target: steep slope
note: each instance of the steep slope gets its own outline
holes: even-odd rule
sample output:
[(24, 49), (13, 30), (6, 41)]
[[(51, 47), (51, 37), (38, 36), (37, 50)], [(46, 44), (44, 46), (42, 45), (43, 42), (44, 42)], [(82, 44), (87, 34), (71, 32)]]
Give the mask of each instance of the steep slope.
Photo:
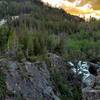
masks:
[[(28, 51), (26, 52), (31, 52), (32, 54), (37, 55), (42, 52), (54, 52), (58, 54), (62, 55), (67, 58), (72, 58), (79, 57), (83, 59), (85, 58), (89, 58), (98, 55), (100, 50), (99, 51), (100, 48), (98, 47), (100, 35), (99, 33), (100, 21), (96, 21), (95, 19), (91, 19), (90, 22), (86, 22), (78, 17), (67, 14), (61, 9), (52, 8), (47, 6), (40, 2), (35, 0), (31, 1), (23, 0), (25, 1), (16, 0), (14, 1), (9, 1), (8, 4), (9, 2), (7, 13), (5, 13), (5, 17), (8, 19), (6, 27), (5, 26), (1, 27), (1, 33), (5, 31), (4, 30), (6, 31), (5, 35), (1, 34), (1, 47), (6, 50), (2, 50), (5, 51), (10, 51), (11, 48), (16, 47), (17, 50), (15, 50), (17, 53), (18, 54), (19, 49), (22, 50), (24, 49), (24, 55), (27, 49)], [(10, 16), (12, 16), (15, 15), (19, 16), (19, 18), (14, 20), (13, 19), (12, 21)], [(11, 42), (16, 41), (15, 45)], [(43, 50), (40, 51), (41, 45), (43, 49)], [(38, 37), (39, 41), (37, 41), (36, 37), (37, 39)], [(32, 10), (27, 10), (27, 9), (31, 9)], [(31, 53), (27, 54), (27, 56)], [(3, 11), (2, 7), (1, 10)], [(94, 52), (94, 54), (91, 53)], [(32, 37), (34, 36), (35, 38)], [(37, 46), (32, 46), (35, 45)], [(39, 50), (34, 50), (37, 49)], [(37, 34), (38, 32), (38, 36)], [(4, 38), (4, 42), (3, 40)], [(5, 43), (5, 47), (4, 45)]]
[[(70, 60), (70, 61), (87, 60), (91, 59), (93, 57), (97, 57), (100, 53), (100, 46), (99, 48), (100, 42), (100, 21), (96, 21), (95, 19), (91, 19), (90, 22), (86, 22), (78, 17), (67, 14), (61, 9), (52, 8), (47, 6), (40, 2), (35, 0), (7, 0), (2, 2), (0, 7), (1, 13), (1, 18), (4, 18), (8, 21), (4, 25), (0, 26), (0, 100), (16, 100), (16, 96), (18, 100), (55, 100), (62, 100), (81, 100), (82, 95), (81, 94), (81, 88), (80, 90), (81, 83), (81, 79), (69, 69), (72, 67), (65, 63)], [(12, 19), (12, 16), (16, 16), (20, 16), (16, 19)]]

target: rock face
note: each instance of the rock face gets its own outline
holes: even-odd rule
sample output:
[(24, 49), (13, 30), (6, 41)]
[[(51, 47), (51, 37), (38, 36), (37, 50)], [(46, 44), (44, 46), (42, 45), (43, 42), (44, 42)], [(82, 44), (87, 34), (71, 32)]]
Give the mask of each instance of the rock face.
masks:
[(82, 93), (83, 91), (83, 100), (100, 100), (100, 90), (91, 89), (85, 88), (87, 89), (83, 89)]
[(100, 74), (99, 77), (98, 75), (92, 83), (94, 83), (94, 87), (93, 88), (91, 87), (84, 88), (82, 91), (83, 95), (83, 100), (100, 100)]
[(47, 70), (47, 65), (43, 62), (37, 62), (33, 63), (26, 61), (22, 63), (20, 63), (16, 61), (0, 61), (0, 66), (2, 70), (6, 76), (6, 80), (7, 90), (8, 92), (6, 97), (5, 100), (59, 100), (59, 98), (54, 94), (52, 84), (50, 80), (50, 74), (48, 68)]
[[(82, 100), (79, 98), (82, 98), (81, 93), (81, 82), (80, 77), (71, 70), (71, 68), (68, 64), (67, 65), (65, 60), (55, 54), (49, 53), (47, 57), (49, 58), (44, 61), (32, 62), (28, 62), (30, 61), (23, 60), (20, 62), (16, 60), (6, 59), (7, 58), (0, 59), (0, 70), (5, 76), (5, 80), (2, 82), (6, 83), (5, 88), (6, 86), (6, 91), (4, 94), (4, 95), (3, 99), (1, 98), (1, 94), (0, 96), (0, 100), (56, 100), (60, 100), (61, 97), (61, 100), (67, 100), (67, 98), (70, 100), (70, 99), (74, 100)], [(0, 77), (1, 79), (1, 75)], [(0, 91), (1, 93), (1, 89)]]

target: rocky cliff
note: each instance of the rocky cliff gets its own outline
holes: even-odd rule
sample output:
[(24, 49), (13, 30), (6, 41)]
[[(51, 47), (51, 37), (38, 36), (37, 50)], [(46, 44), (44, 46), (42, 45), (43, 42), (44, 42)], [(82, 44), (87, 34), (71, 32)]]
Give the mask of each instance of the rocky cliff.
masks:
[[(68, 73), (69, 67), (64, 61), (62, 58), (54, 54), (48, 54), (48, 58), (50, 58), (46, 61), (40, 61), (32, 62), (24, 60), (23, 60), (20, 62), (16, 60), (7, 59), (3, 58), (0, 61), (0, 96), (0, 100), (67, 100), (67, 98), (70, 99), (74, 100), (74, 98), (79, 98), (76, 100), (80, 100), (80, 94), (78, 97), (77, 92), (75, 95), (75, 91), (79, 92), (77, 86), (79, 85), (75, 85), (79, 81), (75, 82), (75, 79), (71, 80), (74, 75), (72, 77), (70, 75), (72, 75), (70, 72), (68, 76)], [(69, 82), (68, 79), (69, 76), (71, 77)], [(72, 80), (75, 83), (71, 83)]]
[[(50, 79), (50, 73), (48, 69), (47, 64), (44, 62), (34, 62), (34, 63), (27, 61), (21, 62), (21, 63), (17, 61), (5, 60), (1, 60), (0, 63), (0, 71), (4, 73), (3, 74), (5, 77), (5, 81), (4, 88), (7, 90), (3, 91), (6, 93), (5, 97), (2, 93), (1, 98), (0, 100), (59, 100), (55, 93), (54, 94), (52, 83)], [(0, 91), (1, 93), (1, 89)]]
[[(86, 80), (82, 81), (82, 79), (81, 74), (76, 73), (75, 73), (73, 69), (67, 61), (61, 57), (55, 54), (49, 53), (46, 59), (41, 61), (37, 60), (38, 61), (29, 61), (25, 59), (23, 59), (20, 61), (9, 58), (0, 58), (0, 100), (82, 100), (82, 96), (83, 96), (83, 100), (99, 100), (100, 98), (100, 80), (99, 71), (98, 69), (98, 74), (96, 77), (90, 74), (90, 75), (88, 78), (82, 77)], [(78, 66), (80, 65), (81, 70), (79, 70), (79, 73), (82, 69), (84, 73), (84, 66), (87, 67), (88, 67), (87, 63), (80, 63), (79, 61)], [(84, 81), (88, 84), (88, 83), (92, 83), (87, 86), (83, 87), (82, 86), (82, 85)], [(82, 68), (83, 65), (83, 70)]]

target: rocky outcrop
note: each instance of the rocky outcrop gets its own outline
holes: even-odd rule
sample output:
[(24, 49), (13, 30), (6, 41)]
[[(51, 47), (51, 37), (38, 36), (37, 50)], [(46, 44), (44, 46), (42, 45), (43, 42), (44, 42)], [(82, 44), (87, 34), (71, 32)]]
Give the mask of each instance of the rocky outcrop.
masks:
[(96, 79), (92, 82), (91, 81), (92, 86), (90, 87), (85, 88), (82, 90), (83, 96), (83, 100), (100, 100), (100, 75), (94, 78)]
[(6, 77), (5, 82), (6, 82), (7, 90), (6, 96), (5, 100), (18, 100), (16, 99), (21, 100), (59, 100), (59, 99), (55, 94), (53, 90), (52, 83), (50, 80), (50, 74), (47, 66), (45, 62), (38, 62), (32, 63), (27, 61), (20, 63), (16, 61), (6, 61), (8, 60), (4, 61), (5, 60), (1, 61), (0, 62), (0, 67), (4, 73)]
[[(24, 59), (23, 59), (19, 62), (18, 60), (14, 60), (5, 58), (0, 59), (0, 73), (2, 70), (3, 74), (1, 75), (5, 75), (5, 78), (3, 82), (5, 82), (6, 85), (5, 86), (6, 90), (4, 94), (4, 96), (2, 99), (0, 94), (0, 100), (63, 100), (64, 97), (64, 100), (70, 99), (74, 100), (75, 97), (78, 100), (80, 100), (81, 96), (81, 82), (79, 77), (75, 74), (71, 68), (66, 62), (66, 61), (59, 56), (55, 54), (49, 53), (47, 57), (44, 61), (31, 62)], [(1, 89), (0, 91), (1, 93)]]
[(83, 91), (83, 100), (100, 100), (100, 90), (91, 89), (87, 88), (83, 89), (82, 93)]

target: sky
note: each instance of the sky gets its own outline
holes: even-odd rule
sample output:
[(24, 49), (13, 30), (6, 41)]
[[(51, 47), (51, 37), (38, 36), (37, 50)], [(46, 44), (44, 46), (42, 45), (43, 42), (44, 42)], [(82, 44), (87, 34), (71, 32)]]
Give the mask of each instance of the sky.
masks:
[(81, 16), (85, 17), (83, 16), (90, 17), (91, 16), (96, 18), (99, 19), (100, 19), (100, 0), (40, 0), (42, 1), (47, 4), (48, 4), (53, 7), (60, 8), (66, 10), (64, 11), (73, 15)]

